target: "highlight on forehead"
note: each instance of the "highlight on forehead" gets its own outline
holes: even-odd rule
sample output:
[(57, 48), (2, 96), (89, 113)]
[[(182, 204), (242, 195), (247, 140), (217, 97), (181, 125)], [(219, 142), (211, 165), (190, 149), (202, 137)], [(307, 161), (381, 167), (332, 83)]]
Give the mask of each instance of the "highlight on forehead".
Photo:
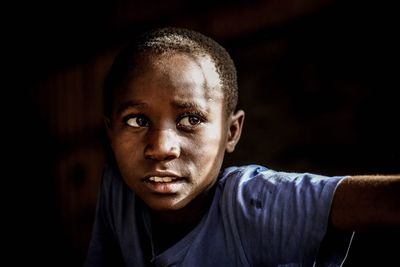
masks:
[(224, 95), (223, 87), (220, 74), (219, 74), (212, 58), (207, 54), (202, 54), (196, 55), (184, 52), (170, 51), (159, 53), (155, 53), (151, 51), (145, 51), (136, 64), (136, 68), (132, 71), (131, 79), (135, 79), (150, 69), (154, 69), (153, 71), (170, 75), (182, 68), (186, 68), (185, 75), (177, 74), (179, 77), (181, 82), (189, 84), (202, 85), (206, 93), (210, 93), (215, 96), (216, 94), (223, 97)]
[(217, 70), (214, 62), (211, 57), (207, 55), (208, 56), (200, 56), (197, 61), (201, 68), (203, 72), (204, 78), (206, 82), (206, 87), (213, 90), (219, 90), (222, 94), (222, 85), (221, 78)]
[[(203, 54), (195, 55), (182, 52), (178, 52), (166, 52), (160, 55), (153, 56), (153, 60), (156, 62), (160, 62), (162, 67), (166, 69), (171, 68), (175, 69), (177, 68), (184, 67), (193, 70), (187, 73), (192, 76), (187, 80), (191, 80), (195, 83), (204, 85), (204, 90), (210, 89), (211, 90), (218, 90), (218, 94), (219, 93), (223, 94), (221, 77), (217, 70), (215, 63), (211, 57), (207, 54)], [(174, 59), (185, 58), (189, 59), (186, 64), (174, 64)], [(199, 71), (192, 71), (196, 69)]]

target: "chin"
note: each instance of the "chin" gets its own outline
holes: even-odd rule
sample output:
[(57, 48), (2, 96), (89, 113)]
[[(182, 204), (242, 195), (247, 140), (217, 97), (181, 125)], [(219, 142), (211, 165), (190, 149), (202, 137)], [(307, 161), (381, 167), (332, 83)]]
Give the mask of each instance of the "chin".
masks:
[(186, 207), (187, 205), (186, 201), (181, 201), (174, 199), (176, 200), (171, 201), (171, 199), (167, 200), (162, 200), (158, 199), (158, 200), (145, 201), (145, 202), (153, 211), (162, 212), (171, 212), (180, 210)]

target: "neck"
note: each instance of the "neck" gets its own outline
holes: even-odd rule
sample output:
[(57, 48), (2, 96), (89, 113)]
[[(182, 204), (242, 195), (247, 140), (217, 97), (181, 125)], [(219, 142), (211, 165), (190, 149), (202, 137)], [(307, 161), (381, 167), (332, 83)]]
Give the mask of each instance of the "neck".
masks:
[(214, 188), (206, 194), (197, 198), (184, 208), (179, 210), (165, 212), (163, 211), (151, 211), (152, 230), (153, 234), (152, 236), (154, 245), (159, 254), (175, 244), (193, 230), (209, 209), (215, 193), (215, 189)]
[(195, 225), (201, 220), (204, 215), (208, 211), (215, 194), (215, 185), (208, 192), (197, 197), (193, 200), (187, 205), (183, 208), (178, 210), (160, 211), (151, 211), (152, 221), (159, 225), (165, 224), (166, 225)]

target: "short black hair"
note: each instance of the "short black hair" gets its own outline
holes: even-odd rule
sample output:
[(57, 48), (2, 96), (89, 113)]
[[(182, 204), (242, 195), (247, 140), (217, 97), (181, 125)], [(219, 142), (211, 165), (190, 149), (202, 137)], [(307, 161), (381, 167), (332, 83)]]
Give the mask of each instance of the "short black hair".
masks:
[(198, 32), (184, 28), (170, 27), (160, 28), (149, 31), (130, 41), (127, 44), (119, 53), (116, 57), (106, 78), (104, 89), (104, 113), (107, 117), (111, 115), (115, 98), (128, 80), (131, 74), (135, 69), (146, 52), (150, 52), (158, 54), (169, 52), (177, 52), (188, 53), (198, 55), (206, 55), (210, 56), (215, 66), (220, 78), (222, 92), (223, 90), (225, 107), (227, 114), (235, 111), (238, 99), (238, 90), (236, 69), (234, 63), (229, 54), (223, 47), (214, 40)]

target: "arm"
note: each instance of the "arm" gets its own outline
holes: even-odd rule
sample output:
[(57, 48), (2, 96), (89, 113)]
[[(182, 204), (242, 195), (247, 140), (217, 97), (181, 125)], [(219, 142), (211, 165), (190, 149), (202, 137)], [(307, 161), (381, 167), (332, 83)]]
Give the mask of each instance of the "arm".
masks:
[(379, 227), (400, 227), (400, 175), (394, 175), (390, 176), (351, 176), (342, 181), (337, 188), (334, 197), (331, 210), (330, 220), (334, 227), (346, 230), (361, 230), (366, 228)]

